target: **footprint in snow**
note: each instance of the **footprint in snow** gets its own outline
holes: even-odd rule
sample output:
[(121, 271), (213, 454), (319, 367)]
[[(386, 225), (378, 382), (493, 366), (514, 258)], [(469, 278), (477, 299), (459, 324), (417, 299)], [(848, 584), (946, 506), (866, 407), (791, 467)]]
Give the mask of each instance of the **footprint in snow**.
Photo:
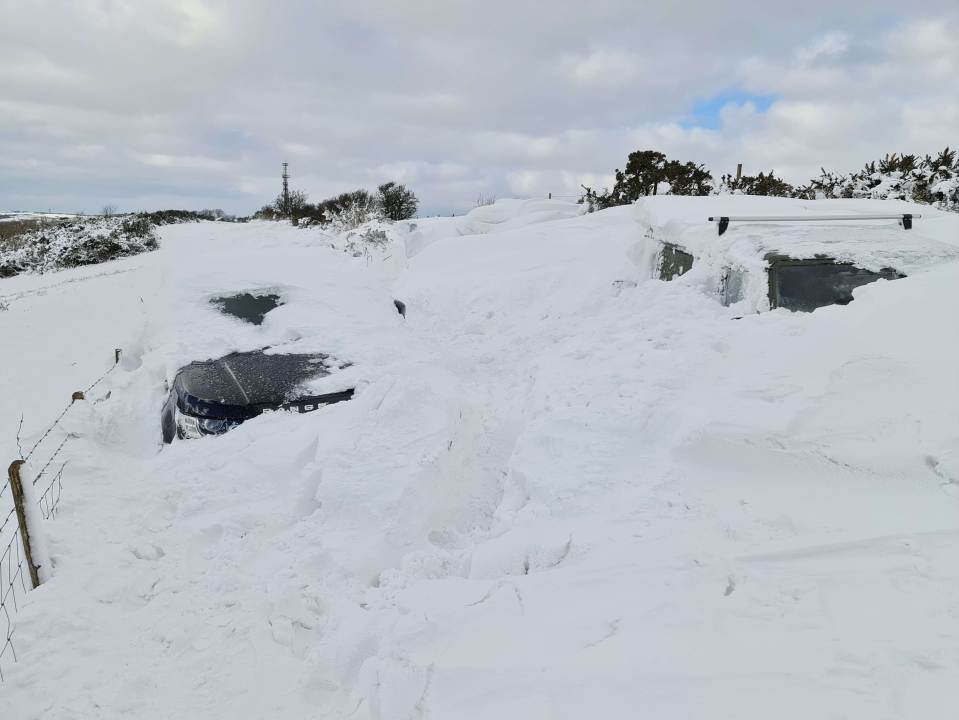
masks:
[(155, 561), (165, 556), (165, 551), (160, 547), (151, 543), (143, 543), (132, 548), (133, 555), (138, 559), (142, 560)]

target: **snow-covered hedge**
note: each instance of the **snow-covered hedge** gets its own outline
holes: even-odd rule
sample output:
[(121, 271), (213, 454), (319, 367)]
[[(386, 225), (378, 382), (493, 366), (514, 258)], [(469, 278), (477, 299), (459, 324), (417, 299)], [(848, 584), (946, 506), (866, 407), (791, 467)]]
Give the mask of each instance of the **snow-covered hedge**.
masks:
[(80, 218), (43, 227), (16, 237), (0, 248), (0, 277), (8, 277), (25, 272), (47, 272), (67, 268), (104, 262), (157, 249), (158, 241), (154, 225), (147, 217), (136, 215), (124, 217), (104, 218)]
[(934, 156), (888, 155), (880, 161), (868, 163), (862, 170), (847, 175), (824, 171), (805, 188), (799, 188), (799, 195), (813, 196), (818, 191), (827, 197), (846, 198), (897, 199), (932, 204), (943, 209), (959, 211), (959, 157), (955, 151), (948, 148)]
[(861, 170), (850, 173), (839, 173), (822, 169), (821, 174), (804, 185), (795, 186), (776, 176), (774, 171), (760, 172), (754, 176), (723, 175), (714, 188), (712, 175), (702, 166), (689, 162), (684, 164), (668, 160), (662, 153), (647, 150), (630, 153), (625, 172), (616, 169), (616, 186), (599, 192), (583, 185), (585, 192), (579, 202), (585, 205), (589, 212), (631, 203), (646, 195), (752, 195), (814, 199), (821, 196), (828, 198), (892, 199), (933, 205), (942, 209), (959, 212), (959, 153), (948, 147), (934, 155), (888, 154), (880, 160), (868, 163)]

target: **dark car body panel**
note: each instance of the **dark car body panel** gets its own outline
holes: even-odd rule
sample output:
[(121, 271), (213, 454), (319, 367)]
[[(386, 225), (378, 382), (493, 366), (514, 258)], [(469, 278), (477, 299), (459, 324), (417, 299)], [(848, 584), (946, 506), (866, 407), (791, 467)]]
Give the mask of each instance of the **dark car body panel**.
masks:
[(321, 394), (308, 394), (303, 389), (308, 382), (331, 374), (325, 363), (328, 356), (321, 354), (271, 354), (258, 350), (230, 354), (218, 359), (191, 363), (178, 371), (161, 415), (161, 422), (164, 442), (171, 442), (177, 431), (176, 411), (190, 417), (208, 421), (226, 421), (215, 424), (218, 429), (208, 434), (219, 434), (268, 410), (294, 410), (307, 413), (324, 405), (352, 399), (353, 389)]
[(906, 277), (892, 268), (884, 268), (877, 272), (826, 257), (798, 259), (780, 255), (767, 255), (770, 308), (784, 308), (792, 311), (809, 312), (817, 308), (832, 305), (846, 305), (853, 301), (853, 289), (882, 279), (893, 280)]
[(660, 260), (659, 271), (659, 278), (666, 281), (669, 281), (681, 276), (693, 268), (694, 261), (694, 257), (690, 254), (678, 246), (672, 243), (663, 243)]
[[(906, 278), (905, 274), (893, 268), (885, 267), (877, 271), (861, 267), (846, 261), (823, 255), (811, 257), (793, 257), (780, 253), (767, 253), (764, 257), (766, 268), (767, 295), (770, 309), (782, 308), (799, 312), (809, 312), (828, 305), (846, 305), (853, 301), (853, 289), (882, 279), (891, 280)], [(658, 256), (657, 272), (659, 279), (667, 281), (680, 277), (693, 268), (695, 257), (680, 246), (670, 242), (662, 242)], [(726, 306), (742, 300), (745, 275), (743, 270), (725, 266), (718, 287), (720, 299)]]

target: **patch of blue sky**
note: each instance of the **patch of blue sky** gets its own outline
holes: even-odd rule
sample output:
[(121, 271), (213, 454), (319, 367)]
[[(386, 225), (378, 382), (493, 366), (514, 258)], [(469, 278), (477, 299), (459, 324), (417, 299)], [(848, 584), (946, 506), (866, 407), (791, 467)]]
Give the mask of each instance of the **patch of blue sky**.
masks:
[(729, 104), (743, 105), (750, 102), (759, 113), (766, 112), (777, 98), (773, 95), (758, 95), (735, 89), (729, 89), (696, 103), (691, 110), (681, 119), (680, 124), (686, 127), (697, 127), (711, 129), (717, 129), (720, 124), (720, 115), (723, 108)]

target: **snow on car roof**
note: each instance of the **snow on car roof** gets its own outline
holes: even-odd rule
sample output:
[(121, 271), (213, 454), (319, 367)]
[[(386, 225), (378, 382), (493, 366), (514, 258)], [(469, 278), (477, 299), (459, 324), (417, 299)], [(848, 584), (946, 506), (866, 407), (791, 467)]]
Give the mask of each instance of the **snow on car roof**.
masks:
[[(679, 245), (700, 259), (748, 267), (765, 263), (765, 255), (772, 253), (797, 258), (811, 258), (820, 254), (875, 271), (890, 267), (908, 274), (924, 268), (959, 259), (959, 216), (939, 211), (932, 207), (903, 202), (853, 199), (813, 200), (735, 195), (699, 197), (659, 196), (641, 199), (634, 207), (635, 218), (652, 238)], [(814, 218), (820, 216), (902, 215), (907, 213), (920, 216), (907, 231), (896, 220), (828, 220), (805, 222), (775, 220), (744, 223), (731, 222), (726, 233), (719, 237), (716, 224), (708, 220), (712, 216), (789, 216)]]

